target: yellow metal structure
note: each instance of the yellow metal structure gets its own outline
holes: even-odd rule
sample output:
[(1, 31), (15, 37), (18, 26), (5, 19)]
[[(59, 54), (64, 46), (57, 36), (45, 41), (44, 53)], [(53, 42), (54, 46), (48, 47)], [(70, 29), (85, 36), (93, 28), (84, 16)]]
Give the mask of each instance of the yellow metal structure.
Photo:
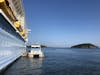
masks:
[(15, 27), (20, 31), (18, 32), (22, 32), (23, 30), (21, 26), (21, 23), (19, 21), (15, 21), (14, 23)]
[(19, 28), (21, 24), (20, 23), (19, 21), (15, 21), (14, 24), (16, 28)]
[(0, 9), (2, 9), (6, 15), (12, 22), (16, 20), (16, 19), (10, 7), (9, 8), (9, 4), (7, 0), (0, 0)]
[(17, 20), (17, 19), (14, 15), (13, 10), (11, 10), (11, 8), (9, 6), (9, 2), (6, 0), (0, 0), (0, 9), (2, 9), (2, 10), (9, 19), (14, 25), (19, 32), (23, 37), (25, 40), (27, 39), (25, 29), (24, 31), (21, 25), (21, 22)]
[(22, 31), (21, 34), (24, 38), (25, 36), (25, 31)]
[(27, 39), (26, 34), (23, 38), (26, 40)]
[(0, 3), (6, 1), (4, 0), (0, 0)]

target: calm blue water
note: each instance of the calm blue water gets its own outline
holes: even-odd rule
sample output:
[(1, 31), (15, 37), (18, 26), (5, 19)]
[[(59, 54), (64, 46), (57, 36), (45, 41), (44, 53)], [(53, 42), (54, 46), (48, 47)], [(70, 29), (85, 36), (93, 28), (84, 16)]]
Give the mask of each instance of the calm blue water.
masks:
[(21, 58), (10, 67), (5, 73), (5, 75), (100, 75), (100, 49), (74, 49), (58, 48), (44, 48), (46, 49), (42, 49), (45, 55), (45, 58), (37, 59), (30, 59), (27, 57), (23, 57)]

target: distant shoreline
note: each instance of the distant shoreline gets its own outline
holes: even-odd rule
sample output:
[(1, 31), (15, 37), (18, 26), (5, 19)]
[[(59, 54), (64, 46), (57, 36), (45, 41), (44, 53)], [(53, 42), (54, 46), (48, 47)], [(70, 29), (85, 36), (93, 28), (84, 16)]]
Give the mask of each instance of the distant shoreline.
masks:
[(85, 44), (80, 44), (72, 46), (71, 48), (78, 48), (89, 49), (98, 48), (100, 48), (95, 45), (88, 43), (83, 43)]

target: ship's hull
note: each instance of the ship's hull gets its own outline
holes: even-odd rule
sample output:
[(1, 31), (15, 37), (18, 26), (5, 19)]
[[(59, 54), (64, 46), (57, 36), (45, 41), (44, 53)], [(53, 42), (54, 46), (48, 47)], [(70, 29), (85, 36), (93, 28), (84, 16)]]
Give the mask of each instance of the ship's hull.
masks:
[(19, 34), (14, 28), (10, 22), (8, 18), (7, 20), (7, 18), (0, 10), (0, 71), (3, 69), (15, 60), (19, 57), (20, 57), (23, 50), (25, 50), (25, 42), (21, 36)]

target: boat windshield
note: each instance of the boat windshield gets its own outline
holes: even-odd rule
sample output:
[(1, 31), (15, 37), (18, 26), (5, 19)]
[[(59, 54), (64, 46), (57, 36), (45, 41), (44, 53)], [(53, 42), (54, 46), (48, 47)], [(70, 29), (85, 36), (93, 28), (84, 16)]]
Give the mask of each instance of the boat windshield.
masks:
[(31, 50), (41, 50), (41, 48), (39, 47), (32, 47)]

